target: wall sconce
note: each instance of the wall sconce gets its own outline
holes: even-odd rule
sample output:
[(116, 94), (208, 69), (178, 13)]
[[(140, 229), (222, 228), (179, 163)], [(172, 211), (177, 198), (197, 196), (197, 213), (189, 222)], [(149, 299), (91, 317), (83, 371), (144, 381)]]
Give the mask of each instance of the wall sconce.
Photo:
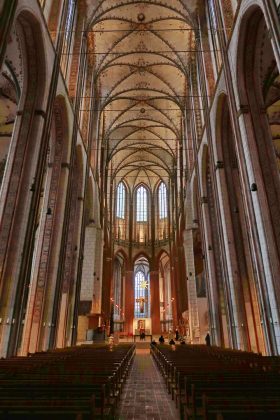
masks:
[(253, 192), (257, 191), (257, 184), (256, 183), (252, 183), (250, 187), (251, 191)]
[(223, 169), (224, 167), (224, 162), (219, 160), (218, 160), (215, 165), (215, 169), (217, 170), (218, 169)]

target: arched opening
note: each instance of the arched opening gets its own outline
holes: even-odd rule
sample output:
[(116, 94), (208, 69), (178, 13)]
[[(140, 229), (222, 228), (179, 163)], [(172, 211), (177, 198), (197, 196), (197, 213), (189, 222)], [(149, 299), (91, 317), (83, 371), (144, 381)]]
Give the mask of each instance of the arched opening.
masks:
[(148, 328), (146, 324), (147, 319), (150, 318), (150, 308), (151, 304), (150, 297), (150, 269), (148, 260), (144, 257), (139, 257), (134, 264), (134, 296), (135, 300), (134, 307), (134, 317), (136, 321), (139, 319), (135, 328), (137, 331), (140, 330), (140, 323), (142, 326), (142, 328), (146, 329)]
[(171, 287), (171, 268), (169, 255), (165, 252), (162, 252), (159, 259), (159, 282), (160, 304), (160, 312), (161, 332), (168, 333), (171, 329), (173, 332), (173, 303)]
[(77, 289), (77, 273), (79, 258), (81, 229), (84, 187), (84, 168), (83, 155), (81, 146), (77, 146), (74, 163), (74, 175), (71, 181), (71, 196), (68, 203), (69, 207), (69, 213), (66, 221), (67, 225), (67, 234), (65, 239), (64, 237), (65, 244), (61, 251), (61, 259), (63, 263), (60, 275), (61, 287), (59, 309), (59, 318), (57, 328), (56, 343), (57, 347), (62, 347), (73, 344), (75, 337), (76, 319), (74, 319), (74, 313)]
[(119, 252), (115, 257), (113, 265), (112, 297), (113, 310), (112, 312), (114, 324), (114, 332), (124, 332), (124, 308), (125, 286), (125, 263), (124, 256)]
[[(94, 197), (93, 180), (91, 176), (87, 182), (84, 207), (84, 225), (85, 233), (84, 240), (83, 261), (81, 283), (78, 310), (78, 326), (77, 341), (82, 342), (86, 341), (87, 331), (89, 328), (89, 323), (95, 328), (98, 324), (97, 316), (92, 315), (95, 304), (94, 300), (95, 296), (94, 284), (95, 270), (95, 264), (94, 253), (96, 245), (96, 222), (94, 218)], [(89, 315), (91, 317), (89, 322)]]
[(115, 226), (116, 239), (121, 240), (126, 240), (128, 233), (128, 224), (129, 220), (128, 209), (128, 204), (129, 200), (128, 189), (123, 181), (118, 184), (115, 195)]
[(150, 210), (149, 212), (150, 204), (150, 196), (149, 191), (145, 185), (141, 184), (136, 187), (134, 195), (135, 195), (134, 204), (135, 202), (134, 211), (134, 218), (135, 224), (134, 222), (135, 241), (138, 243), (147, 244), (150, 239)]
[[(0, 133), (1, 137), (0, 148), (0, 186), (1, 188), (2, 181), (10, 147), (11, 143), (16, 115), (21, 92), (19, 81), (12, 66), (7, 59), (3, 65), (0, 76)], [(12, 40), (15, 44), (15, 35)]]
[(155, 200), (156, 200), (155, 207), (155, 211), (156, 215), (155, 219), (156, 225), (156, 229), (155, 238), (158, 240), (165, 240), (168, 236), (168, 193), (166, 185), (163, 181), (161, 181), (156, 191)]
[(42, 31), (40, 25), (31, 13), (24, 11), (18, 16), (11, 34), (9, 46), (6, 53), (5, 63), (1, 72), (1, 94), (0, 99), (3, 105), (1, 121), (5, 127), (4, 140), (0, 148), (2, 166), (0, 212), (1, 223), (0, 236), (0, 256), (1, 266), (0, 279), (1, 310), (0, 317), (13, 320), (12, 329), (10, 323), (1, 327), (1, 347), (3, 355), (16, 353), (20, 345), (29, 289), (34, 246), (33, 232), (36, 228), (40, 214), (40, 205), (36, 215), (32, 214), (31, 221), (27, 223), (28, 217), (31, 216), (32, 203), (39, 200), (41, 191), (35, 189), (35, 177), (36, 170), (41, 171), (46, 162), (40, 162), (39, 147), (42, 131), (43, 114), (38, 111), (42, 109), (45, 86), (45, 79), (44, 44), (42, 38)]
[(270, 345), (275, 346), (275, 337), (279, 335), (278, 325), (279, 321), (279, 310), (275, 312), (274, 307), (279, 307), (280, 299), (280, 285), (279, 281), (280, 259), (280, 180), (279, 176), (280, 164), (280, 76), (273, 50), (269, 31), (262, 10), (257, 7), (252, 7), (246, 12), (241, 26), (238, 55), (239, 59), (237, 69), (238, 73), (240, 102), (243, 115), (241, 121), (246, 127), (248, 146), (256, 185), (253, 195), (258, 197), (261, 215), (261, 222), (258, 226), (263, 260), (259, 263), (264, 267), (261, 281), (263, 285), (263, 297), (268, 317), (273, 319), (273, 321), (266, 320), (267, 329)]
[(43, 185), (37, 220), (38, 226), (35, 233), (34, 246), (36, 253), (34, 257), (31, 271), (33, 274), (31, 282), (31, 292), (29, 301), (25, 300), (26, 312), (33, 315), (32, 317), (28, 316), (24, 323), (24, 333), (23, 346), (20, 353), (25, 354), (29, 351), (33, 351), (41, 349), (48, 349), (50, 344), (50, 338), (53, 333), (53, 328), (44, 328), (45, 325), (52, 325), (58, 308), (57, 307), (58, 292), (56, 282), (59, 263), (57, 253), (60, 248), (62, 233), (67, 183), (67, 174), (65, 166), (68, 149), (68, 128), (65, 102), (63, 97), (58, 96), (54, 103), (54, 107), (50, 137), (49, 149), (44, 176)]
[(247, 234), (247, 229), (240, 172), (237, 159), (235, 142), (230, 117), (227, 99), (225, 96), (222, 101), (221, 110), (220, 136), (219, 155), (220, 167), (224, 169), (224, 174), (221, 181), (224, 193), (223, 202), (225, 217), (225, 225), (227, 229), (227, 238), (230, 255), (230, 263), (228, 259), (229, 280), (231, 291), (231, 310), (233, 311), (235, 335), (234, 341), (234, 345), (244, 350), (263, 351), (263, 338), (261, 332), (260, 313), (256, 290), (256, 285), (255, 274), (253, 268), (250, 245)]
[(209, 313), (210, 317), (209, 322), (209, 329), (213, 342), (219, 345), (228, 347), (230, 345), (228, 332), (229, 324), (227, 311), (226, 294), (225, 280), (223, 272), (223, 263), (222, 246), (219, 234), (221, 227), (219, 223), (219, 217), (216, 210), (213, 181), (211, 173), (208, 147), (206, 145), (203, 152), (203, 177), (202, 181), (203, 185), (202, 210), (206, 223), (205, 229), (206, 243), (207, 248), (206, 252), (208, 260), (207, 262), (208, 270), (208, 297)]
[(209, 329), (209, 315), (207, 296), (209, 297), (209, 291), (207, 291), (205, 265), (205, 255), (203, 249), (202, 242), (205, 238), (203, 236), (201, 215), (201, 207), (198, 181), (195, 176), (193, 183), (192, 210), (192, 227), (191, 240), (193, 256), (189, 261), (188, 271), (189, 295), (189, 317), (191, 321), (191, 325), (190, 338), (192, 342), (204, 342), (204, 338)]

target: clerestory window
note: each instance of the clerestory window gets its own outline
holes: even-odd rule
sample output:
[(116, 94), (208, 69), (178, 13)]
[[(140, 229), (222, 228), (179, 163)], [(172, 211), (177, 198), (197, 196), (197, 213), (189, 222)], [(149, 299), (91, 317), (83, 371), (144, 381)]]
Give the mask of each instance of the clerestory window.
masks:
[(125, 217), (125, 205), (126, 191), (125, 186), (123, 182), (121, 182), (118, 184), (117, 193), (117, 203), (116, 216), (121, 219), (124, 219)]
[(158, 197), (159, 213), (159, 217), (160, 219), (164, 219), (167, 218), (167, 192), (166, 185), (162, 182), (159, 187), (158, 192)]
[(148, 213), (147, 208), (148, 204), (147, 197), (147, 191), (145, 187), (141, 186), (137, 188), (136, 199), (136, 221), (139, 222), (146, 222), (148, 217)]
[(75, 12), (75, 6), (76, 0), (70, 0), (69, 3), (68, 7), (68, 11), (66, 21), (65, 33), (66, 32), (65, 36), (67, 43), (70, 38), (71, 38), (71, 34), (73, 23)]

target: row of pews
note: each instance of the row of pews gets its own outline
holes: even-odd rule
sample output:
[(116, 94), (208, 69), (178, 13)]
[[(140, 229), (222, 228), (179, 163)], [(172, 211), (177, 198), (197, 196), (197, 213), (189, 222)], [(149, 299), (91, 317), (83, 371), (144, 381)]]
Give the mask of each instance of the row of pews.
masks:
[(151, 344), (151, 353), (165, 380), (168, 391), (172, 396), (180, 410), (180, 419), (186, 419), (225, 420), (280, 419), (280, 357), (267, 357), (252, 353), (229, 349), (199, 345), (176, 346)]
[(131, 344), (108, 345), (104, 344), (94, 344), (31, 354), (27, 357), (14, 357), (0, 360), (0, 419), (10, 420), (15, 419), (49, 419), (53, 420), (60, 419), (64, 420), (111, 419), (115, 418), (115, 412), (125, 380), (135, 355), (135, 345)]

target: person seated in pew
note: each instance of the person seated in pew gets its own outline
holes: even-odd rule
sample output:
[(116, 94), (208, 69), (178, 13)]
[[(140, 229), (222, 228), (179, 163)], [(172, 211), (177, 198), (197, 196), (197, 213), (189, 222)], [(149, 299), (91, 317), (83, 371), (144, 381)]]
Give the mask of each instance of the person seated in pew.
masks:
[(185, 345), (186, 344), (184, 339), (183, 338), (180, 342), (181, 345)]
[(151, 343), (151, 344), (156, 346), (157, 344), (157, 343), (154, 339)]
[(174, 342), (173, 337), (169, 342), (170, 345), (175, 345), (175, 340)]
[(161, 335), (159, 338), (160, 345), (161, 344), (165, 343), (163, 342), (165, 341), (163, 336)]

